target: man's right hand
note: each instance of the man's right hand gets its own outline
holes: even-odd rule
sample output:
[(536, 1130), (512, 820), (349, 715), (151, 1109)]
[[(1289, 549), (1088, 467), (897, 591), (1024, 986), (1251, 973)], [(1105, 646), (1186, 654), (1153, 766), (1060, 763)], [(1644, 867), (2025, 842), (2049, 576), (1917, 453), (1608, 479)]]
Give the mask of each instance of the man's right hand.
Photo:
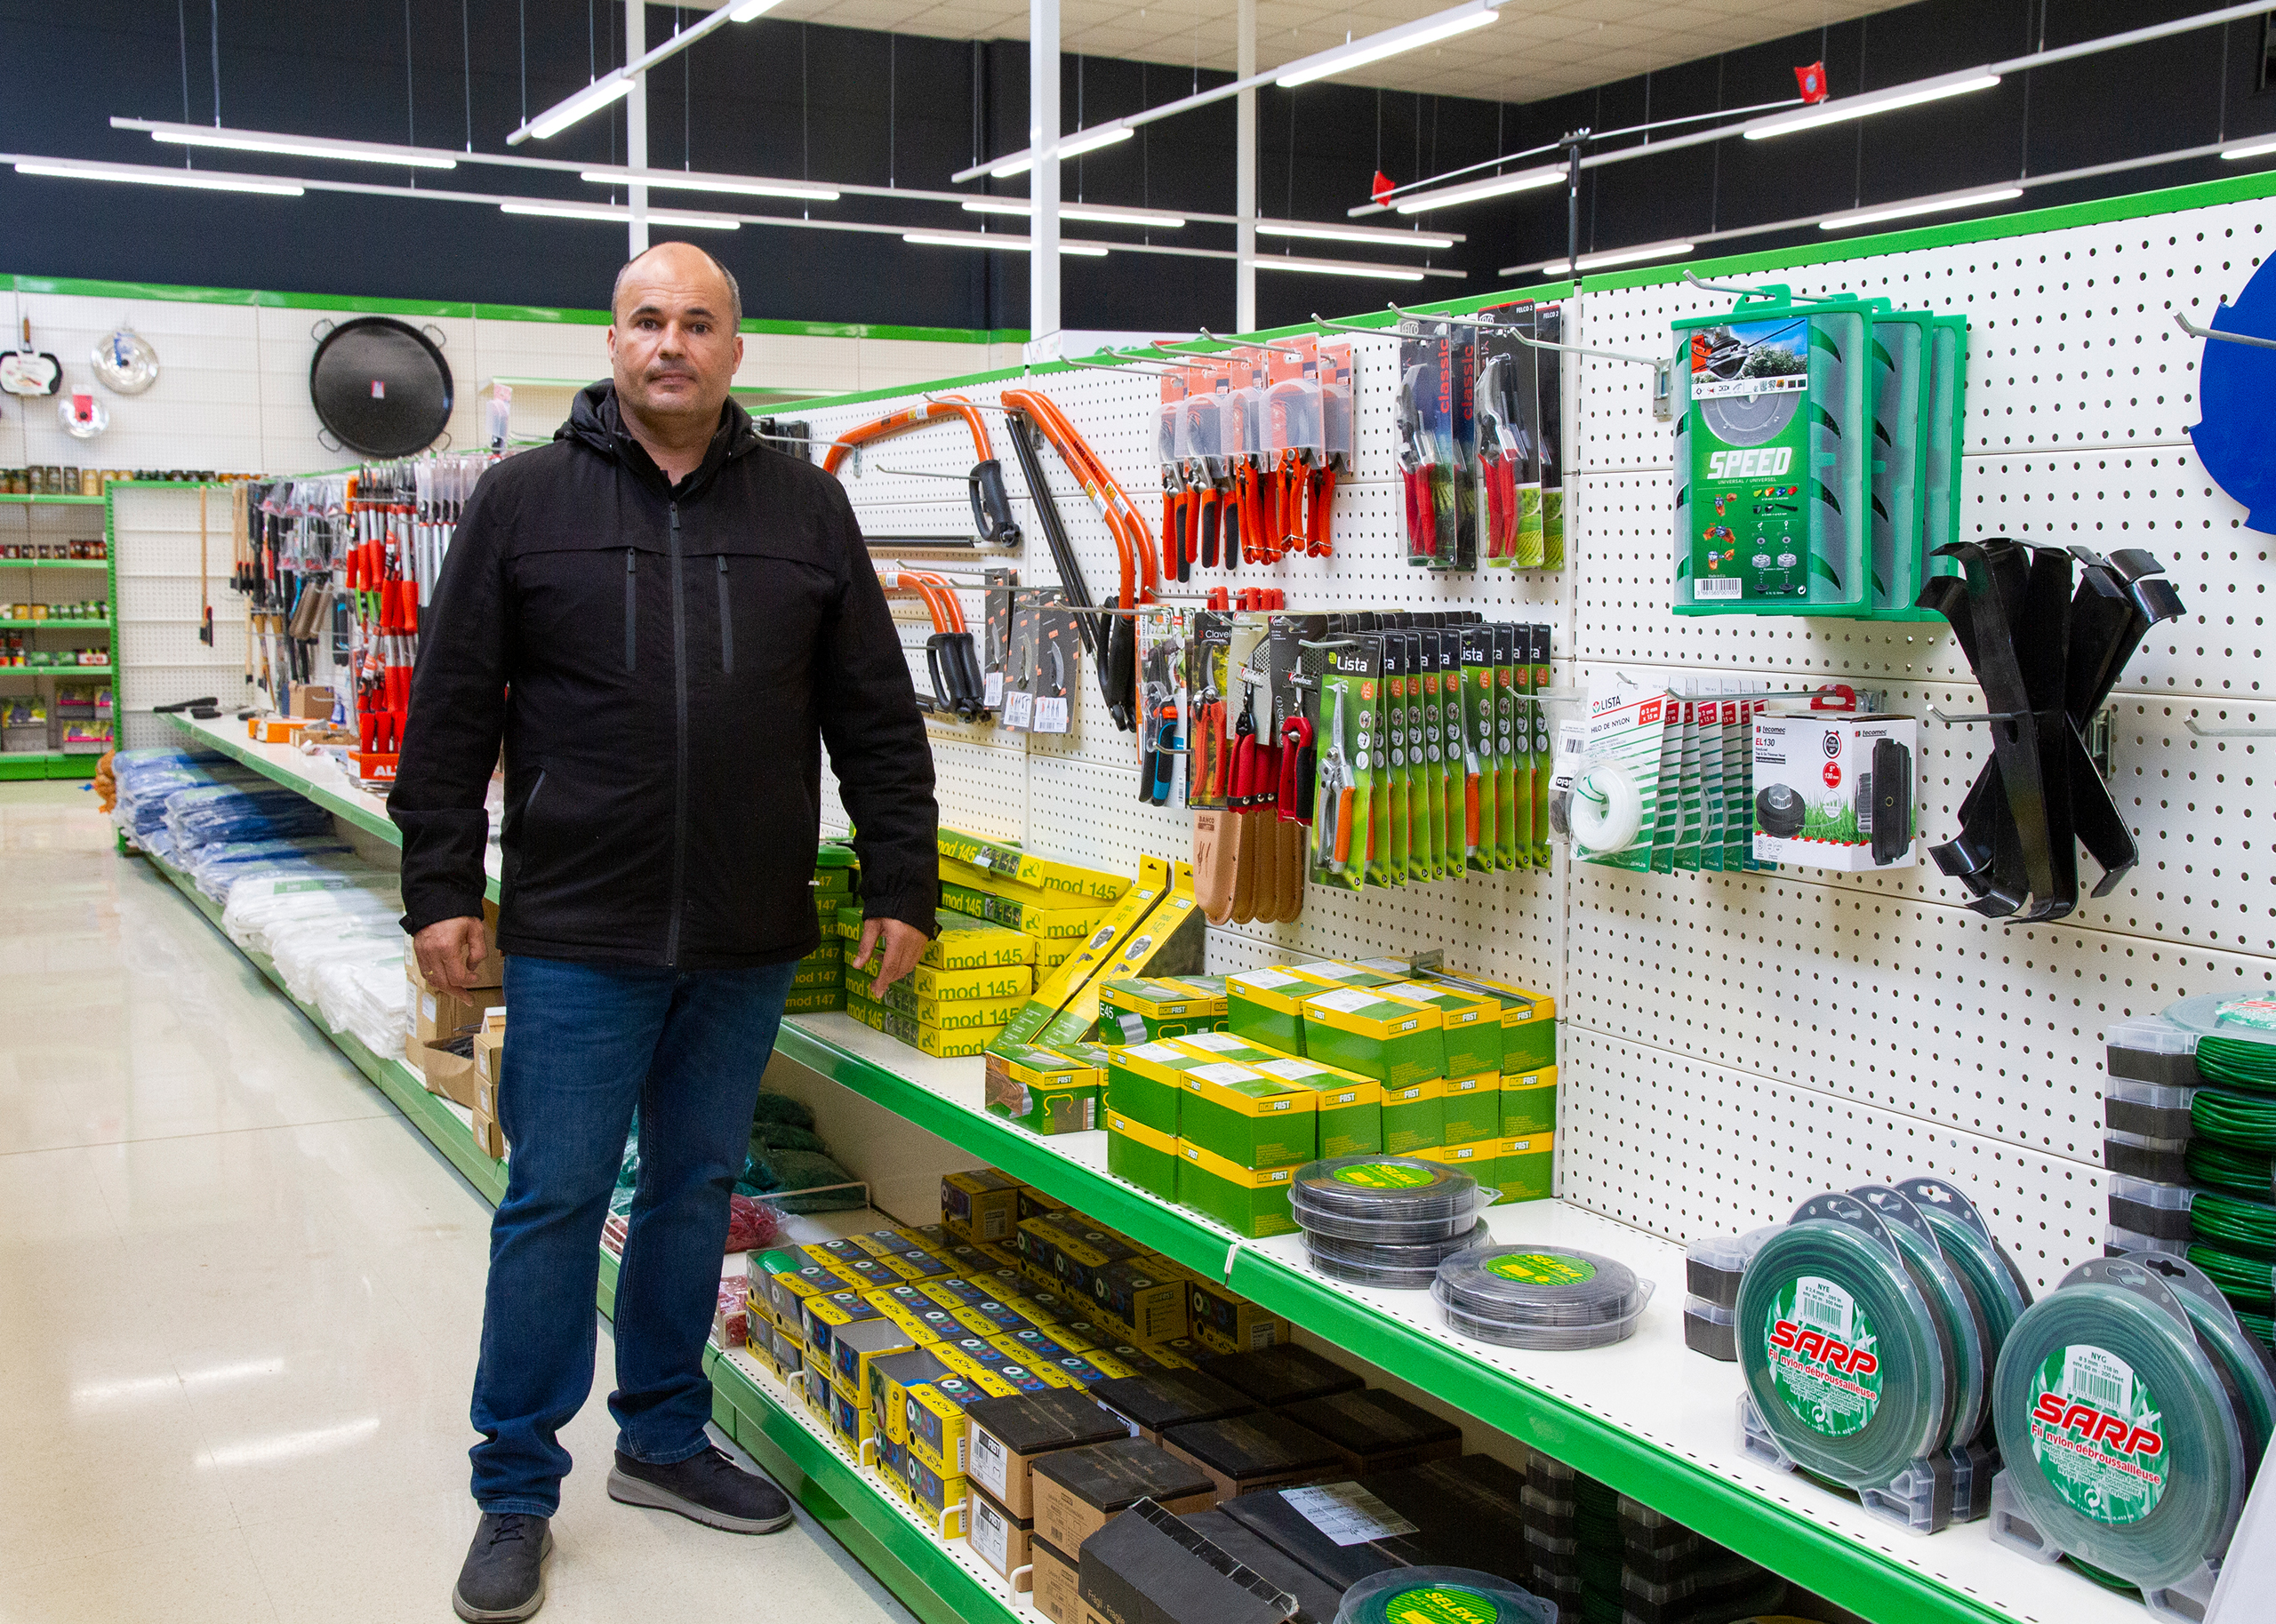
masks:
[(485, 931), (480, 917), (459, 917), (438, 921), (419, 931), (413, 941), (421, 972), (432, 985), (454, 990), (470, 989), (485, 956)]

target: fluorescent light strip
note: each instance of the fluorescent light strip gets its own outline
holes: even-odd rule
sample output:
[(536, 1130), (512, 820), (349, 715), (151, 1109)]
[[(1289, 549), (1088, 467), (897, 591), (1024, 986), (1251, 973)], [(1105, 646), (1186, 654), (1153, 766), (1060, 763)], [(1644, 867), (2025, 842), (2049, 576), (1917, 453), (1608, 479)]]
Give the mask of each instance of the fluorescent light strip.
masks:
[(298, 182), (211, 172), (179, 171), (154, 167), (51, 160), (19, 160), (12, 165), (17, 173), (52, 178), (140, 183), (187, 188), (286, 196), (302, 196), (306, 189)]
[(1902, 203), (1828, 217), (1819, 222), (1819, 228), (1829, 232), (1930, 213), (1960, 210), (1999, 202), (2009, 201), (2024, 196), (2023, 188), (2007, 187), (1935, 198)]
[[(1066, 139), (1060, 144), (1057, 156), (1062, 160), (1078, 156), (1130, 139), (1135, 132), (1128, 125), (1109, 125)], [(1016, 156), (990, 169), (989, 172), (992, 178), (1009, 178), (1029, 172), (1035, 160), (1030, 153)]]
[(1396, 204), (1399, 214), (1413, 214), (1431, 209), (1489, 198), (1566, 182), (1567, 176), (1567, 165), (1560, 164), (1526, 171), (1416, 195)]
[(592, 113), (628, 95), (632, 88), (632, 77), (620, 68), (589, 85), (532, 122), (529, 127), (530, 134), (540, 139), (550, 138)]
[[(1578, 259), (1578, 268), (1582, 272), (1659, 259), (1687, 256), (1694, 252), (1696, 245), (1688, 242), (1641, 246), (1582, 254)], [(1538, 267), (1542, 273), (1555, 276), (1570, 276), (1573, 270), (1572, 262), (1559, 260)]]
[(781, 0), (741, 0), (730, 9), (729, 21), (736, 23), (749, 22), (773, 9)]
[(1271, 223), (1258, 221), (1254, 229), (1260, 236), (1374, 244), (1389, 246), (1409, 246), (1429, 250), (1444, 250), (1452, 248), (1456, 239), (1451, 236), (1301, 223)]
[(1278, 270), (1405, 282), (1423, 281), (1424, 271), (1409, 268), (1261, 254), (1250, 261), (1259, 270)]
[(2237, 161), (2276, 155), (2276, 139), (2223, 150), (2219, 156), (2225, 161)]
[[(1025, 252), (1033, 251), (1030, 238), (982, 233), (912, 232), (903, 232), (902, 240), (913, 244), (969, 247)], [(1105, 258), (1109, 252), (1108, 247), (1093, 244), (1076, 244), (1062, 242), (1061, 253), (1090, 258)]]
[(580, 180), (591, 184), (614, 186), (641, 184), (658, 188), (829, 202), (840, 200), (841, 193), (831, 188), (789, 182), (625, 169), (597, 169), (581, 172)]
[[(627, 224), (634, 218), (631, 209), (610, 205), (513, 202), (500, 204), (501, 212), (513, 215)], [(650, 211), (645, 217), (650, 225), (733, 230), (740, 228), (740, 222), (730, 216)]]
[(1822, 102), (1802, 112), (1775, 116), (1748, 125), (1743, 132), (1746, 140), (1755, 140), (1812, 129), (1993, 87), (2001, 83), (2001, 76), (1985, 68), (1925, 82), (1889, 92), (1865, 94)]
[(1279, 88), (1291, 89), (1450, 38), (1498, 20), (1498, 12), (1481, 5), (1463, 8), (1454, 14), (1422, 19), (1403, 27), (1390, 28), (1290, 64), (1277, 74), (1274, 82)]
[[(1062, 220), (1179, 229), (1188, 223), (1182, 216), (1141, 210), (1097, 205), (1062, 204), (1058, 212)], [(1026, 218), (1031, 214), (1031, 203), (1014, 198), (976, 198), (965, 200), (961, 205), (965, 212)]]
[(171, 129), (152, 132), (154, 140), (182, 145), (282, 155), (375, 163), (435, 170), (451, 170), (456, 167), (455, 158), (415, 153), (375, 144), (251, 134), (222, 130)]

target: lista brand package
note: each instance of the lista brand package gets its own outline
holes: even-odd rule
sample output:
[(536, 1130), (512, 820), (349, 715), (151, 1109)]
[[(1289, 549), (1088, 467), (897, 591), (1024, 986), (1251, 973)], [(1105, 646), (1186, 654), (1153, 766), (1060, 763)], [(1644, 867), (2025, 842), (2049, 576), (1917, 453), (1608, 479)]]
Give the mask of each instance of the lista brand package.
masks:
[(1057, 1549), (1081, 1551), (1084, 1540), (1141, 1500), (1151, 1500), (1174, 1511), (1209, 1509), (1215, 1495), (1206, 1474), (1160, 1448), (1138, 1439), (1124, 1439), (1046, 1454), (1032, 1466), (1035, 1533)]
[(1084, 1392), (1054, 1392), (984, 1401), (971, 1408), (971, 1445), (966, 1474), (1015, 1519), (1032, 1522), (1033, 1506), (1030, 1470), (1035, 1461), (1049, 1453), (1127, 1436), (1124, 1427)]
[(1178, 1516), (1155, 1502), (1142, 1502), (1085, 1545), (1078, 1557), (1078, 1590), (1086, 1624), (1094, 1618), (1101, 1624), (1282, 1624), (1295, 1608), (1295, 1599), (1216, 1546)]
[(1880, 716), (1765, 715), (1756, 716), (1753, 733), (1754, 812), (1752, 854), (1759, 861), (1842, 871), (1863, 871), (1912, 866), (1919, 862), (1917, 806), (1918, 723), (1911, 717)]

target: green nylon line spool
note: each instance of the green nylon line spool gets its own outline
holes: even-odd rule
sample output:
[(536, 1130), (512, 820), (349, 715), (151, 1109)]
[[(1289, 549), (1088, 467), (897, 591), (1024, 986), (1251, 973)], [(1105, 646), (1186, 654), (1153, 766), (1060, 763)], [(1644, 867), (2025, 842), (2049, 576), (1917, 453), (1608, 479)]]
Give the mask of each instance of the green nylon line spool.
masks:
[(1951, 1266), (1970, 1292), (1983, 1317), (1987, 1348), (1992, 1359), (2032, 1298), (1996, 1244), (1967, 1222), (1934, 1207), (1922, 1207), (1922, 1212)]
[(2276, 1152), (2276, 1098), (2263, 1100), (2207, 1087), (2198, 1090), (2192, 1109), (2192, 1122), (2198, 1133), (2236, 1148), (2264, 1153)]
[(2276, 1183), (2276, 1158), (2238, 1150), (2208, 1140), (2193, 1140), (2185, 1155), (2185, 1165), (2192, 1182), (2199, 1185), (2258, 1196), (2267, 1196)]
[(2276, 1317), (2238, 1308), (2236, 1312), (2240, 1324), (2265, 1348), (2276, 1347)]
[(1391, 1569), (1360, 1580), (1347, 1591), (1335, 1614), (1334, 1624), (1555, 1624), (1556, 1609), (1530, 1592), (1487, 1572), (1449, 1566), (1426, 1565)]
[(1951, 1409), (1942, 1439), (1948, 1445), (1965, 1445), (1976, 1436), (1985, 1418), (1989, 1370), (1985, 1321), (1914, 1204), (1887, 1187), (1864, 1186), (1850, 1192), (1881, 1215), (1918, 1287), (1936, 1316), (1939, 1337), (1947, 1362)]
[(2252, 1201), (2222, 1192), (2207, 1190), (2196, 1193), (2189, 1211), (2192, 1230), (2200, 1238), (2220, 1244), (2224, 1250), (2244, 1252), (2276, 1259), (2276, 1206), (2264, 1201)]
[(2208, 1036), (2200, 1037), (2196, 1057), (2199, 1072), (2206, 1081), (2264, 1092), (2276, 1092), (2276, 1049), (2265, 1044)]
[(2187, 1248), (2187, 1260), (2200, 1268), (2232, 1301), (2265, 1310), (2276, 1305), (2276, 1292), (2272, 1292), (2271, 1262), (2265, 1259), (2248, 1257), (2200, 1243), (2193, 1243)]
[[(2077, 1559), (2148, 1589), (2179, 1583), (2224, 1548), (2243, 1502), (2245, 1456), (2241, 1432), (2218, 1375), (2168, 1292), (2138, 1266), (2123, 1260), (2098, 1260), (2073, 1272), (2062, 1287), (2025, 1311), (2001, 1353), (1993, 1383), (1994, 1420), (2010, 1490), (2046, 1540)], [(2170, 1308), (2114, 1279), (2144, 1278)]]
[[(1933, 1313), (1890, 1243), (1848, 1221), (1815, 1217), (1793, 1222), (1767, 1241), (1742, 1278), (1735, 1328), (1747, 1388), (1764, 1425), (1791, 1460), (1812, 1472), (1851, 1487), (1886, 1485), (1942, 1443), (1950, 1405), (1944, 1355)], [(1887, 1230), (1861, 1205), (1857, 1208), (1884, 1236)], [(1870, 1356), (1870, 1370), (1855, 1355)]]
[(2224, 1314), (2184, 1292), (2180, 1295), (2200, 1344), (2225, 1372), (2246, 1445), (2248, 1475), (2256, 1474), (2276, 1429), (2276, 1377), (2272, 1377), (2264, 1355), (2249, 1344), (2248, 1336)]

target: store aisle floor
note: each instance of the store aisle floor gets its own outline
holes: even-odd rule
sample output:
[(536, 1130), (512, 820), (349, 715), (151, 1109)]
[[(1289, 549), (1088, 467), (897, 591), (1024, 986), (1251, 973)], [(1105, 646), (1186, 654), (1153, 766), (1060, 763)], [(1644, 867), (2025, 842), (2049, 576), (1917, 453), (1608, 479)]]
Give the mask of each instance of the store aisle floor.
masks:
[[(389, 1104), (158, 876), (116, 853), (92, 795), (75, 785), (0, 784), (0, 1365), (16, 1420), (0, 1432), (0, 1622), (20, 1624), (120, 1620), (440, 1620), (476, 1517), (467, 1495), (468, 1387), (476, 1361), (489, 1208)], [(711, 1532), (669, 1514), (617, 1506), (604, 1492), (614, 1428), (605, 1406), (613, 1353), (604, 1327), (596, 1394), (564, 1436), (579, 1465), (565, 1486), (543, 1620), (553, 1624), (736, 1615), (908, 1624), (911, 1617), (811, 1520), (763, 1540)]]

